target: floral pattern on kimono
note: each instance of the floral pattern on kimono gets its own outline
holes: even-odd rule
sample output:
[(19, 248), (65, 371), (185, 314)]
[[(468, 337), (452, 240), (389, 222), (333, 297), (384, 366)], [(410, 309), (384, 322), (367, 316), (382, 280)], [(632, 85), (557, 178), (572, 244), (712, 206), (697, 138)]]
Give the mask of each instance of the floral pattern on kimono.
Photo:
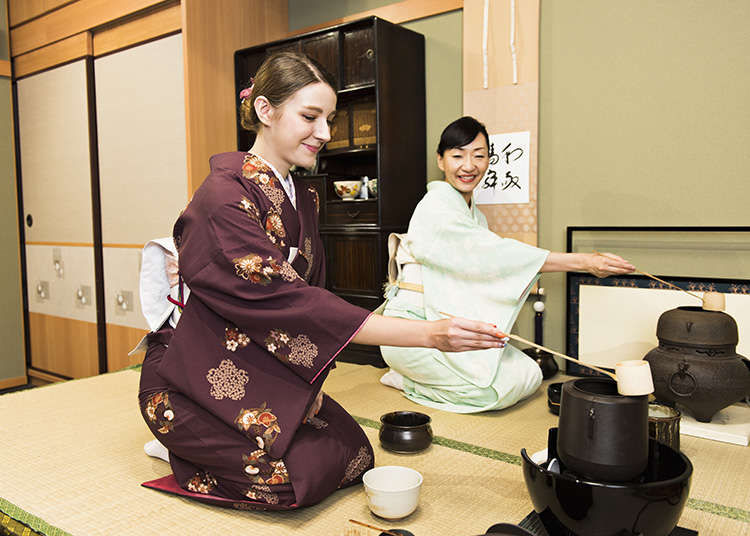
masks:
[(360, 476), (371, 464), (373, 460), (372, 456), (368, 450), (368, 449), (363, 446), (359, 450), (357, 454), (347, 465), (344, 476), (340, 485), (343, 486), (352, 482)]
[(260, 216), (260, 212), (257, 206), (253, 202), (242, 196), (240, 203), (240, 206), (245, 212), (251, 220), (260, 225), (261, 221)]
[(304, 241), (304, 248), (300, 249), (300, 253), (303, 258), (307, 261), (308, 265), (304, 277), (307, 280), (314, 265), (314, 258), (312, 250), (312, 242), (310, 237), (306, 237)]
[[(260, 485), (275, 485), (289, 483), (289, 474), (283, 460), (277, 460), (271, 459), (264, 449), (257, 449), (249, 454), (242, 456), (244, 471), (245, 475), (255, 484)], [(267, 491), (271, 491), (269, 487)]]
[(328, 427), (328, 423), (324, 420), (318, 417), (314, 416), (310, 417), (307, 421), (307, 425), (308, 424), (319, 430), (320, 430), (324, 429)]
[(266, 216), (265, 229), (266, 235), (270, 241), (280, 249), (286, 246), (284, 239), (286, 237), (286, 233), (280, 213), (273, 208), (268, 211)]
[(245, 386), (249, 380), (248, 371), (240, 369), (229, 359), (223, 359), (218, 368), (213, 368), (208, 371), (206, 378), (211, 385), (210, 395), (217, 400), (228, 398), (232, 400), (242, 400), (245, 396)]
[(152, 423), (159, 423), (158, 433), (165, 434), (174, 429), (173, 421), (175, 416), (174, 411), (169, 401), (168, 392), (158, 392), (149, 397), (145, 406), (145, 410), (148, 420)]
[(265, 502), (269, 504), (278, 504), (279, 498), (277, 494), (271, 492), (271, 490), (268, 486), (262, 485), (252, 485), (245, 494), (249, 499), (254, 500), (259, 500)]
[(279, 215), (281, 214), (281, 206), (286, 198), (285, 193), (278, 180), (268, 165), (255, 155), (248, 153), (245, 157), (242, 168), (242, 173), (245, 178), (257, 184), (266, 196), (273, 204)]
[(299, 277), (297, 273), (294, 269), (288, 262), (284, 261), (280, 264), (273, 257), (269, 256), (265, 261), (257, 254), (251, 253), (243, 257), (233, 259), (236, 274), (240, 277), (253, 283), (265, 286), (271, 283), (272, 278), (279, 277), (289, 282), (293, 281)]
[(207, 472), (198, 472), (188, 481), (184, 487), (189, 491), (196, 493), (209, 494), (217, 487), (217, 480)]
[(318, 347), (311, 341), (307, 335), (301, 334), (293, 338), (286, 332), (282, 330), (272, 330), (266, 338), (264, 342), (269, 352), (283, 362), (287, 362), (309, 368), (313, 367), (315, 358), (318, 354)]
[(241, 409), (235, 420), (235, 423), (239, 430), (252, 440), (256, 441), (258, 448), (268, 452), (271, 446), (275, 441), (281, 432), (277, 417), (273, 413), (271, 409), (266, 407), (265, 402), (261, 408), (249, 409)]
[(240, 331), (237, 327), (232, 326), (225, 328), (225, 336), (224, 345), (227, 350), (234, 352), (236, 351), (238, 347), (243, 348), (247, 346), (251, 340), (246, 334)]

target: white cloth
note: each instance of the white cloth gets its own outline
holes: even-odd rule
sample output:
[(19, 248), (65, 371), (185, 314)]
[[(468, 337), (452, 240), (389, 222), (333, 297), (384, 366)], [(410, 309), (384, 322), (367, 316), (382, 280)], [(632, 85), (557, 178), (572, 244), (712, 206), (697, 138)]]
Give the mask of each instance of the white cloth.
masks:
[[(140, 277), (140, 297), (142, 312), (152, 333), (157, 330), (167, 321), (175, 328), (181, 315), (180, 307), (168, 300), (168, 296), (179, 303), (180, 299), (178, 268), (178, 253), (172, 237), (166, 237), (149, 241), (143, 248)], [(146, 336), (128, 355), (147, 350), (148, 345)], [(183, 284), (182, 303), (186, 302), (190, 292), (189, 288)]]

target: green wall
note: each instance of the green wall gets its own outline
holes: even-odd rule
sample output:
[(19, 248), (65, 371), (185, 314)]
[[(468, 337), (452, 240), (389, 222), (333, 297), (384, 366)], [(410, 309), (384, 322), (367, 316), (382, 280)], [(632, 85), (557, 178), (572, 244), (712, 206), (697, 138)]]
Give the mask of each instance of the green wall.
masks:
[[(461, 10), (402, 24), (402, 26), (425, 36), (426, 88), (426, 146), (427, 176), (428, 180), (442, 178), (442, 174), (437, 166), (435, 153), (440, 134), (445, 126), (462, 115), (462, 47), (463, 23)], [(289, 0), (289, 30), (292, 31), (393, 3), (387, 0)]]
[[(540, 31), (539, 172), (539, 246), (564, 252), (566, 226), (750, 226), (747, 207), (750, 199), (750, 126), (750, 3), (746, 0), (631, 0), (625, 3), (596, 0), (541, 0)], [(427, 69), (428, 118), (436, 117), (428, 127), (429, 178), (439, 177), (431, 154), (442, 126), (462, 114), (461, 11), (405, 25), (426, 34), (428, 60)], [(385, 1), (289, 0), (290, 30), (392, 3)], [(565, 279), (563, 274), (543, 274), (541, 282), (546, 291), (545, 343), (555, 349), (565, 349)], [(528, 302), (517, 322), (518, 333), (531, 338), (533, 313)], [(455, 29), (431, 27), (432, 20), (446, 17)], [(446, 49), (430, 60), (430, 48), (442, 46)], [(750, 278), (750, 274), (737, 273), (737, 277)]]
[[(6, 77), (0, 77), (0, 145), (0, 252), (0, 312), (0, 339), (2, 346), (0, 353), (0, 380), (25, 376), (25, 354), (23, 338), (23, 318), (21, 296), (20, 266), (15, 164), (15, 152), (13, 142), (13, 129), (11, 105), (12, 101), (11, 81)], [(0, 2), (0, 59), (8, 60), (7, 6), (5, 2)]]
[[(565, 226), (749, 226), (750, 176), (750, 101), (750, 3), (745, 0), (633, 0), (626, 2), (603, 2), (599, 0), (542, 0), (540, 41), (539, 244), (548, 249), (565, 250)], [(556, 348), (564, 348), (565, 283), (563, 275), (543, 275), (542, 283), (548, 290), (545, 342)], [(655, 256), (652, 266), (641, 269), (656, 272), (659, 264)], [(749, 278), (750, 274), (736, 273), (737, 277)]]

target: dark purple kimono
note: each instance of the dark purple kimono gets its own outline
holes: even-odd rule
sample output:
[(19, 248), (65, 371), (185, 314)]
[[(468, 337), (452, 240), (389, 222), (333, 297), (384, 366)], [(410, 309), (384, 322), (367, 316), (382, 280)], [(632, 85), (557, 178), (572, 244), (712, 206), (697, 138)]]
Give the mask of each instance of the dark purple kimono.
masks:
[[(318, 416), (302, 423), (336, 356), (366, 321), (369, 313), (323, 290), (325, 271), (323, 248), (318, 229), (319, 201), (315, 190), (296, 182), (296, 211), (271, 169), (255, 155), (236, 152), (211, 157), (211, 172), (175, 225), (174, 238), (178, 248), (180, 273), (191, 292), (176, 330), (165, 328), (153, 335), (143, 367), (140, 394), (142, 414), (154, 434), (169, 450), (172, 469), (179, 486), (193, 493), (235, 501), (234, 507), (293, 508), (317, 503), (337, 489), (355, 482), (373, 463), (372, 448), (360, 427), (346, 411), (327, 395)], [(287, 261), (291, 245), (300, 249), (290, 265)]]

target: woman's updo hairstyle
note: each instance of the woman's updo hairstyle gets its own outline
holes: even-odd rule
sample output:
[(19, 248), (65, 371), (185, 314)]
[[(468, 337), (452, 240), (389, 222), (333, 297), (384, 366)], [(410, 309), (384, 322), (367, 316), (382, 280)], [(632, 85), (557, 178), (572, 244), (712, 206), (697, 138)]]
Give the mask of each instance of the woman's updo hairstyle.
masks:
[(469, 116), (464, 116), (454, 121), (447, 126), (442, 133), (437, 150), (438, 155), (443, 156), (446, 150), (462, 147), (470, 143), (476, 138), (479, 133), (483, 133), (489, 150), (489, 138), (485, 125), (474, 118)]
[(241, 125), (244, 129), (257, 132), (262, 125), (253, 105), (256, 98), (263, 95), (275, 107), (279, 106), (297, 91), (311, 83), (321, 82), (327, 84), (335, 91), (335, 79), (319, 63), (303, 54), (291, 52), (282, 52), (270, 56), (265, 60), (247, 87), (253, 86), (251, 96), (243, 99), (240, 105), (240, 115)]

